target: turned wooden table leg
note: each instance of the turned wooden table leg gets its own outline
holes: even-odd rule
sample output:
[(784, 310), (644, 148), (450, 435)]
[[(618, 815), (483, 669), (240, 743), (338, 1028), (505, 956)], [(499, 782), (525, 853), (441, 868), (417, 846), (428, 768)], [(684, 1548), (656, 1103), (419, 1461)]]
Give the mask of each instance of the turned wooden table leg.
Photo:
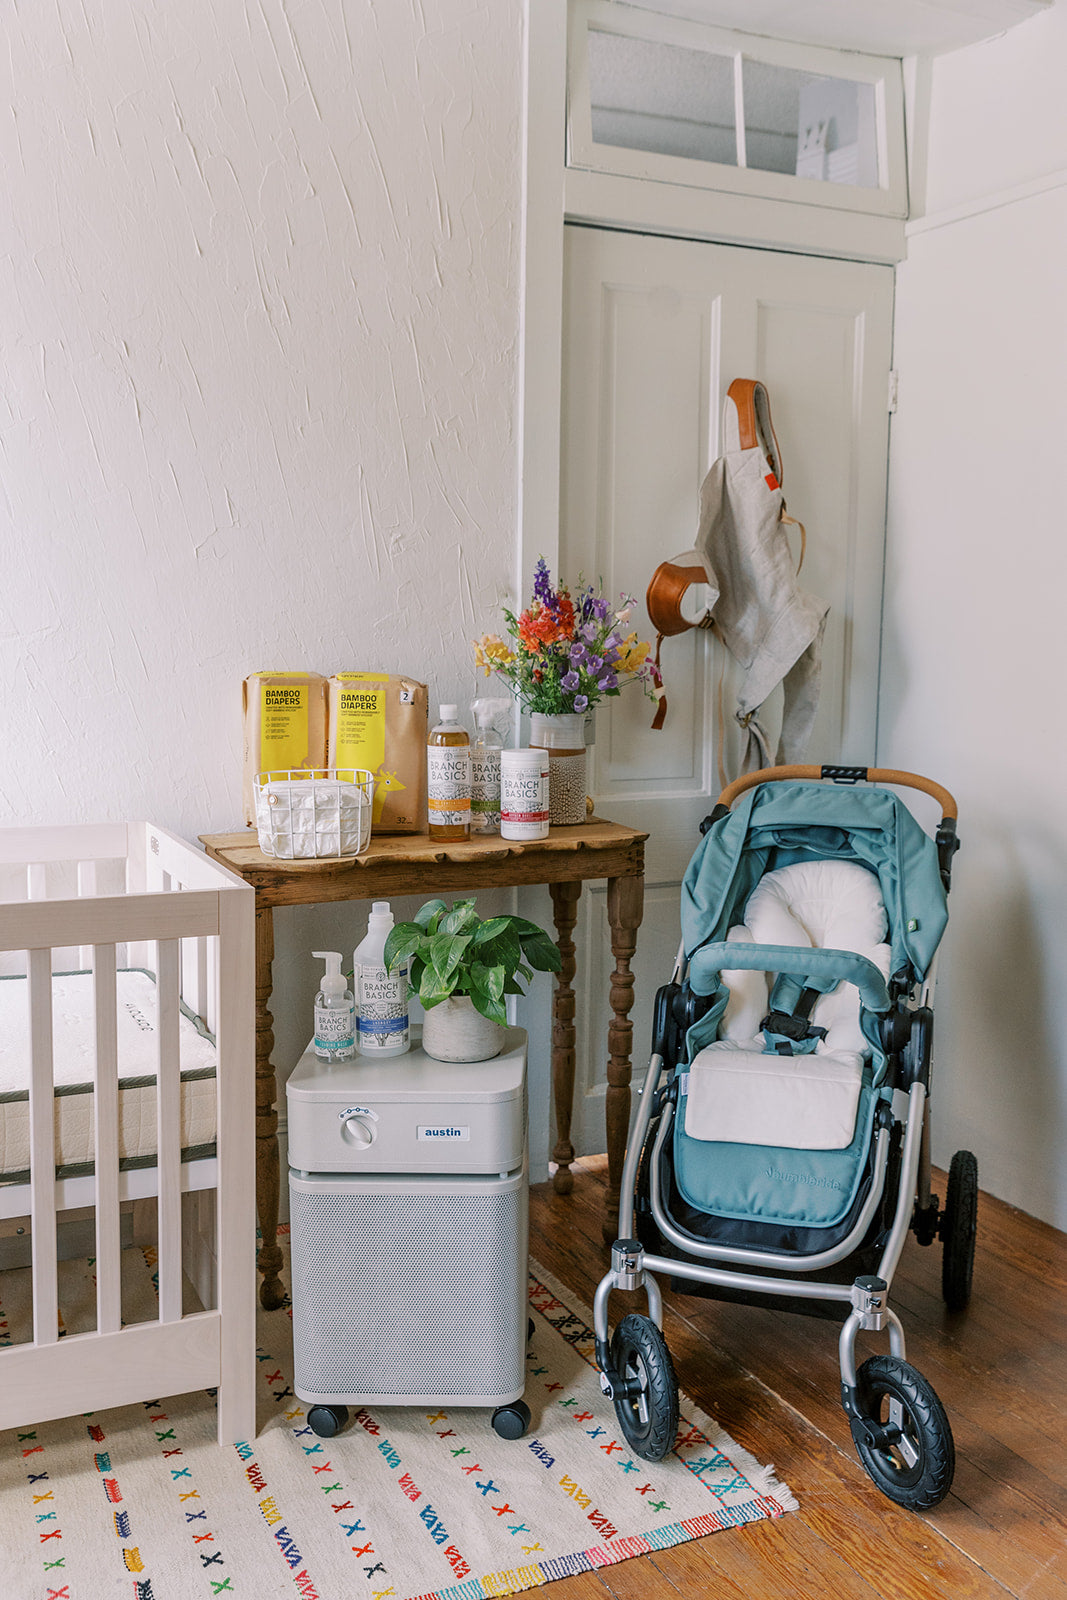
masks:
[(271, 1059), (274, 1042), (270, 1005), (274, 948), (273, 911), (269, 908), (256, 911), (256, 1201), (261, 1240), (257, 1263), (264, 1278), (260, 1287), (260, 1300), (266, 1310), (280, 1307), (284, 1298), (284, 1289), (279, 1276), (283, 1257), (277, 1242), (279, 1206), (279, 1155), (277, 1135), (276, 1081)]
[(558, 948), (563, 959), (554, 994), (551, 1061), (553, 1098), (555, 1113), (557, 1137), (551, 1160), (558, 1164), (553, 1179), (554, 1192), (567, 1195), (573, 1190), (573, 1177), (569, 1167), (574, 1158), (574, 1149), (570, 1138), (575, 1074), (575, 997), (572, 984), (576, 968), (574, 943), (571, 936), (576, 923), (581, 882), (549, 883)]
[(608, 1034), (609, 1051), (605, 1113), (608, 1160), (608, 1191), (603, 1229), (604, 1241), (613, 1242), (617, 1235), (620, 1186), (629, 1124), (632, 1041), (632, 1024), (628, 1015), (633, 1003), (634, 978), (630, 966), (643, 913), (643, 875), (607, 880), (607, 908), (615, 966), (611, 981), (611, 1002), (613, 1015)]

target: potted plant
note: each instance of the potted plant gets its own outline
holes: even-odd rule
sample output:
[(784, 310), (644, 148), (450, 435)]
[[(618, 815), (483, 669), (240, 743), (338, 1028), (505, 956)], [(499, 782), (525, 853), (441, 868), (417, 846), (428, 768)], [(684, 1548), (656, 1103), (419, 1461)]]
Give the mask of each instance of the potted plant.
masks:
[(535, 924), (512, 914), (480, 919), (473, 900), (456, 901), (451, 908), (437, 898), (421, 906), (413, 921), (394, 926), (385, 943), (384, 962), (391, 972), (407, 961), (410, 987), (417, 995), (424, 1009), (423, 1050), (438, 1061), (490, 1060), (502, 1051), (507, 1020), (504, 996), (524, 993), (519, 980), (529, 981), (535, 970), (559, 972), (561, 955), (549, 935)]
[(660, 679), (647, 642), (639, 641), (636, 629), (628, 628), (635, 601), (623, 593), (617, 605), (582, 580), (573, 593), (566, 584), (555, 589), (544, 556), (536, 564), (531, 604), (517, 616), (505, 608), (504, 618), (510, 642), (492, 633), (475, 642), (476, 665), (506, 681), (531, 718), (530, 745), (548, 749), (550, 773), (549, 822), (568, 826), (586, 820), (585, 715), (603, 698), (617, 696), (625, 684), (638, 681), (654, 699)]

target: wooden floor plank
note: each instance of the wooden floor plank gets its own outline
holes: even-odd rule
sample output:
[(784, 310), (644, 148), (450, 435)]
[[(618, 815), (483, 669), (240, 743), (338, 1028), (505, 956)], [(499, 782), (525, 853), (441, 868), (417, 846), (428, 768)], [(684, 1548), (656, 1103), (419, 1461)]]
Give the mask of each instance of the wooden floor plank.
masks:
[[(771, 1462), (801, 1501), (799, 1512), (656, 1553), (598, 1574), (599, 1594), (631, 1600), (675, 1591), (794, 1599), (794, 1595), (876, 1596), (883, 1600), (990, 1600), (1012, 1594), (1030, 1600), (1067, 1600), (1067, 1361), (1067, 1318), (1061, 1286), (1067, 1286), (1067, 1238), (982, 1194), (973, 1307), (950, 1316), (940, 1298), (941, 1246), (925, 1250), (909, 1239), (891, 1296), (905, 1327), (909, 1358), (937, 1389), (954, 1425), (958, 1463), (953, 1492), (935, 1512), (920, 1516), (893, 1506), (869, 1481), (855, 1454), (838, 1395), (837, 1324), (755, 1306), (731, 1305), (664, 1290), (665, 1331), (683, 1390), (759, 1460)], [(595, 1157), (574, 1165), (574, 1194), (558, 1197), (549, 1185), (535, 1186), (531, 1208), (531, 1254), (588, 1306), (610, 1259), (599, 1235), (607, 1164)], [(613, 1325), (629, 1306), (644, 1310), (644, 1296), (611, 1296)], [(885, 1347), (884, 1337), (872, 1336), (857, 1357)], [(598, 1591), (577, 1591), (559, 1600), (583, 1600)]]

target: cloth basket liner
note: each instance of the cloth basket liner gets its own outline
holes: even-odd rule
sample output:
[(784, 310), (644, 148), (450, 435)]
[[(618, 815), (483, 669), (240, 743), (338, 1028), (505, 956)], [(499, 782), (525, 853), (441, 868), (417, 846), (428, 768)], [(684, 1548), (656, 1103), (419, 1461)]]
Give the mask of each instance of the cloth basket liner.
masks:
[(854, 1203), (861, 1182), (872, 1137), (873, 1121), (879, 1096), (867, 1067), (863, 1069), (854, 1137), (846, 1148), (835, 1150), (804, 1150), (768, 1144), (745, 1144), (695, 1139), (685, 1132), (688, 1094), (681, 1094), (673, 1131), (674, 1181), (687, 1204), (712, 1215), (810, 1227), (831, 1227), (840, 1222)]
[(858, 1052), (845, 1050), (789, 1056), (763, 1053), (761, 1037), (744, 1042), (723, 1040), (702, 1049), (688, 1069), (684, 1132), (694, 1140), (750, 1144), (770, 1144), (790, 1149), (837, 1150), (850, 1146), (854, 1135), (862, 1080), (863, 1056)]

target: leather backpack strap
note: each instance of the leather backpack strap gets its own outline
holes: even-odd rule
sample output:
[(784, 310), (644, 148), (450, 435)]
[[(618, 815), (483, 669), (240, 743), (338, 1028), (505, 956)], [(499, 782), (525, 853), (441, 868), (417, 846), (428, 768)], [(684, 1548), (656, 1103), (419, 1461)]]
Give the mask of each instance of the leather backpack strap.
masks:
[[(783, 480), (781, 456), (771, 417), (769, 398), (765, 385), (757, 379), (734, 379), (727, 390), (727, 401), (732, 401), (736, 412), (737, 447), (744, 450), (761, 446), (775, 480), (773, 487), (780, 487)], [(726, 412), (724, 438), (728, 439), (732, 432), (729, 409), (724, 407)]]
[[(702, 563), (697, 560), (695, 552), (687, 552), (685, 556), (660, 564), (653, 574), (646, 592), (646, 609), (650, 620), (660, 637), (673, 637), (698, 624), (682, 615), (681, 601), (688, 588), (697, 583), (708, 583), (707, 573)], [(682, 564), (688, 555), (694, 556), (692, 563)]]

